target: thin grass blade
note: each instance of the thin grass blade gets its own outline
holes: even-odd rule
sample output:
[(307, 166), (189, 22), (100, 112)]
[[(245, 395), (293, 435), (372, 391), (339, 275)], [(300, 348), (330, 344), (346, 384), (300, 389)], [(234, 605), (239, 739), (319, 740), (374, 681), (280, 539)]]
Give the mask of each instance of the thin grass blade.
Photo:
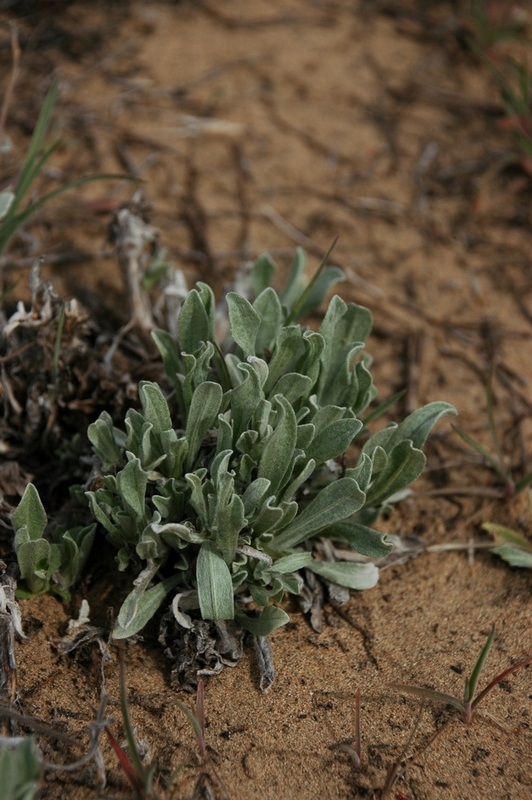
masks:
[(134, 790), (139, 793), (143, 791), (143, 785), (139, 780), (135, 770), (129, 758), (114, 736), (106, 726), (105, 731), (112, 748), (122, 768)]
[(478, 682), (480, 675), (487, 657), (491, 649), (494, 640), (495, 630), (493, 625), (491, 631), (481, 652), (473, 670), (470, 676), (466, 681), (464, 700), (467, 702), (472, 701)]
[(480, 455), (487, 461), (505, 484), (511, 481), (511, 477), (500, 462), (495, 458), (478, 442), (468, 434), (457, 426), (452, 425), (452, 427), (460, 437)]
[(479, 704), (486, 694), (509, 675), (521, 668), (532, 664), (532, 655), (505, 670), (494, 678), (477, 696), (472, 702), (472, 708), (474, 708)]
[(285, 322), (285, 326), (289, 325), (298, 318), (299, 311), (302, 309), (305, 303), (320, 275), (326, 265), (329, 258), (337, 243), (338, 237), (336, 237), (324, 256), (312, 278), (298, 300), (294, 305), (291, 312)]
[(443, 693), (425, 688), (391, 683), (389, 686), (403, 693), (411, 694), (413, 695), (430, 701), (452, 706), (462, 712), (464, 711), (464, 704), (459, 698)]

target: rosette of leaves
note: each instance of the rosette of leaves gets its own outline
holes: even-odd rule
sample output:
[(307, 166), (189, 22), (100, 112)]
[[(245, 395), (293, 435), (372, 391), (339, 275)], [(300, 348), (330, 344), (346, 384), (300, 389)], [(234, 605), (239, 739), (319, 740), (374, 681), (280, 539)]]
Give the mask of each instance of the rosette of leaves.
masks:
[(66, 598), (69, 597), (69, 588), (78, 581), (91, 550), (95, 535), (96, 523), (83, 527), (79, 526), (69, 530), (57, 529), (50, 539), (44, 535), (49, 522), (36, 488), (30, 483), (26, 488), (20, 503), (11, 517), (15, 533), (14, 546), (24, 588), (18, 588), (18, 594), (24, 596), (39, 594), (52, 590)]
[[(117, 551), (118, 569), (136, 572), (133, 589), (121, 607), (113, 635), (121, 639), (140, 631), (171, 592), (174, 615), (183, 626), (191, 625), (187, 610), (198, 609), (205, 620), (231, 620), (262, 637), (290, 619), (276, 604), (286, 592), (298, 594), (303, 584), (299, 570), (308, 569), (327, 580), (352, 589), (371, 588), (379, 577), (374, 563), (326, 562), (312, 557), (312, 539), (325, 536), (372, 558), (384, 557), (393, 548), (384, 535), (369, 527), (385, 505), (421, 474), (426, 460), (421, 448), (435, 421), (455, 409), (445, 402), (432, 403), (364, 440), (355, 466), (342, 471), (336, 462), (366, 429), (360, 417), (376, 395), (370, 371), (371, 359), (364, 349), (373, 321), (368, 309), (334, 296), (317, 332), (297, 323), (320, 305), (331, 285), (344, 277), (338, 268), (320, 269), (304, 289), (305, 255), (299, 250), (284, 290), (279, 293), (271, 287), (276, 265), (266, 255), (258, 259), (251, 273), (252, 301), (234, 291), (226, 296), (229, 335), (220, 343), (216, 336), (217, 321), (213, 291), (203, 282), (190, 291), (179, 314), (177, 342), (162, 329), (152, 333), (175, 391), (167, 400), (158, 384), (146, 381), (139, 386), (141, 409), (127, 411), (124, 429), (116, 428), (107, 412), (88, 428), (89, 438), (102, 465), (102, 486), (86, 494), (92, 515)], [(251, 598), (262, 611), (246, 614), (243, 601)]]

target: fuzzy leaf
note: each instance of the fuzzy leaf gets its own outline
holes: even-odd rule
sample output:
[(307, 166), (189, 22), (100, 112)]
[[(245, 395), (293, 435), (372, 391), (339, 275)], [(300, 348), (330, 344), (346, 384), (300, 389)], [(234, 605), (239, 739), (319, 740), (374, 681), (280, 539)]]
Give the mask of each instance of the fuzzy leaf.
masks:
[(332, 582), (345, 587), (356, 590), (361, 590), (373, 588), (378, 583), (379, 572), (377, 568), (374, 564), (364, 564), (348, 562), (324, 562), (313, 560), (308, 567), (311, 571)]
[(117, 476), (118, 486), (124, 509), (138, 522), (144, 522), (146, 512), (145, 499), (145, 495), (148, 477), (146, 472), (143, 470), (139, 459), (135, 458), (128, 462), (124, 468)]
[(307, 256), (305, 252), (301, 247), (297, 247), (296, 251), (289, 275), (284, 288), (280, 294), (280, 298), (283, 305), (290, 310), (301, 294), (305, 286), (305, 281), (304, 274), (307, 263)]
[(62, 587), (67, 589), (74, 585), (80, 578), (84, 567), (86, 563), (95, 538), (96, 524), (91, 525), (83, 528), (76, 528), (62, 534), (60, 542), (61, 552), (61, 562), (60, 573), (56, 578)]
[(508, 545), (502, 545), (491, 549), (490, 552), (498, 556), (514, 567), (532, 568), (532, 552), (529, 550), (527, 551), (520, 548)]
[(60, 548), (56, 545), (51, 545), (46, 539), (40, 538), (22, 543), (16, 552), (21, 576), (32, 593), (37, 594), (48, 590), (50, 577), (59, 568), (61, 560)]
[(296, 443), (297, 433), (297, 424), (295, 415), (292, 407), (288, 401), (280, 395), (276, 395), (275, 399), (278, 409), (278, 419), (277, 424), (262, 453), (258, 470), (258, 477), (270, 480), (272, 493), (276, 494), (283, 485), (286, 477), (290, 477), (287, 473), (292, 459)]
[(266, 606), (259, 616), (253, 617), (250, 616), (239, 609), (236, 610), (236, 617), (239, 624), (248, 631), (257, 636), (268, 636), (276, 629), (286, 624), (290, 621), (289, 615), (281, 609), (275, 606)]
[(255, 345), (255, 351), (259, 355), (272, 348), (283, 320), (283, 315), (281, 303), (277, 294), (270, 286), (262, 291), (253, 303), (253, 307), (260, 317), (260, 324)]
[(272, 391), (272, 394), (278, 394), (282, 395), (294, 406), (301, 400), (306, 400), (312, 391), (313, 382), (309, 376), (295, 372), (290, 372), (280, 377)]
[(42, 776), (42, 755), (37, 747), (33, 736), (24, 736), (19, 744), (12, 740), (8, 745), (0, 746), (0, 776), (3, 800), (35, 800), (40, 796)]
[(246, 526), (247, 522), (244, 512), (244, 506), (240, 497), (236, 494), (232, 494), (230, 501), (226, 504), (222, 505), (217, 505), (215, 517), (213, 521), (212, 529), (215, 539), (216, 544), (220, 550), (227, 564), (231, 564), (234, 559), (240, 531)]
[(158, 610), (170, 590), (176, 586), (179, 580), (179, 575), (162, 581), (147, 590), (143, 587), (135, 587), (126, 598), (121, 607), (112, 633), (113, 639), (122, 639), (127, 638), (141, 631)]
[(229, 292), (226, 297), (229, 319), (231, 335), (234, 340), (240, 347), (246, 357), (256, 355), (255, 350), (255, 345), (261, 322), (260, 316), (250, 303), (243, 297), (234, 292)]
[(322, 532), (323, 536), (332, 540), (338, 540), (346, 542), (352, 549), (365, 556), (372, 558), (382, 558), (388, 555), (393, 549), (393, 544), (387, 540), (386, 535), (353, 520), (346, 520), (326, 528)]
[(262, 390), (258, 373), (251, 364), (239, 364), (238, 369), (246, 375), (244, 381), (231, 390), (231, 406), (233, 419), (234, 439), (236, 441), (240, 435), (244, 432), (259, 403), (264, 396)]
[(173, 428), (172, 422), (167, 402), (159, 386), (155, 382), (142, 381), (139, 385), (139, 394), (146, 422), (153, 426), (153, 430), (156, 434), (160, 434)]
[(415, 448), (420, 448), (425, 443), (426, 439), (432, 428), (441, 417), (449, 414), (453, 415), (457, 414), (456, 409), (451, 404), (444, 402), (432, 402), (415, 411), (406, 418), (401, 424), (397, 426), (388, 440), (385, 448), (388, 453), (402, 440), (410, 440)]
[(370, 507), (379, 505), (414, 481), (422, 472), (426, 463), (426, 458), (422, 451), (414, 448), (411, 441), (407, 440), (396, 445), (390, 454), (386, 468), (380, 472), (378, 478), (368, 491), (365, 505)]
[(302, 345), (302, 331), (300, 326), (294, 325), (282, 328), (277, 338), (273, 351), (272, 357), (268, 365), (268, 377), (263, 387), (266, 396), (269, 396), (277, 381), (286, 370), (289, 364), (299, 351)]
[(297, 552), (277, 559), (268, 571), (271, 573), (277, 573), (281, 574), (286, 573), (290, 573), (306, 567), (312, 562), (312, 557), (310, 553), (302, 552), (301, 553)]
[(117, 444), (117, 434), (125, 439), (124, 434), (114, 428), (112, 419), (108, 412), (104, 411), (100, 415), (98, 419), (88, 427), (87, 435), (94, 448), (95, 453), (103, 463), (106, 469), (117, 464), (123, 457), (123, 449)]
[(279, 552), (287, 548), (295, 547), (330, 525), (347, 518), (360, 509), (364, 505), (365, 495), (355, 481), (350, 478), (345, 477), (337, 480), (322, 489), (319, 493), (288, 527), (275, 537), (272, 547)]
[(353, 418), (339, 419), (322, 430), (313, 440), (307, 449), (306, 454), (308, 458), (313, 458), (318, 465), (336, 457), (344, 453), (363, 426), (360, 420)]
[(177, 381), (177, 376), (180, 371), (180, 366), (177, 347), (173, 337), (166, 331), (159, 329), (151, 331), (152, 340), (153, 339), (161, 356), (166, 373), (175, 384)]
[(223, 392), (220, 384), (206, 381), (198, 386), (194, 392), (190, 407), (186, 430), (186, 437), (189, 447), (185, 463), (185, 470), (192, 469), (199, 450), (206, 435), (217, 417), (222, 402)]
[(209, 319), (200, 295), (197, 289), (193, 289), (188, 294), (180, 311), (177, 324), (179, 345), (182, 351), (189, 354), (194, 354), (203, 342), (209, 341), (210, 328)]
[(12, 516), (13, 526), (16, 532), (21, 528), (26, 528), (26, 533), (30, 540), (35, 540), (40, 539), (47, 525), (47, 516), (43, 506), (38, 492), (34, 485), (30, 483), (26, 487), (17, 508)]
[(275, 263), (267, 252), (259, 256), (254, 263), (251, 272), (251, 284), (255, 297), (259, 296), (266, 288), (270, 286), (277, 268)]
[(234, 618), (234, 601), (233, 586), (230, 571), (223, 557), (213, 542), (207, 541), (201, 547), (198, 555), (196, 567), (196, 576), (199, 602), (202, 618), (208, 620), (226, 620)]
[(328, 267), (321, 272), (301, 306), (297, 311), (297, 318), (301, 319), (320, 307), (326, 296), (332, 287), (339, 282), (345, 281), (346, 277), (343, 271), (338, 267)]

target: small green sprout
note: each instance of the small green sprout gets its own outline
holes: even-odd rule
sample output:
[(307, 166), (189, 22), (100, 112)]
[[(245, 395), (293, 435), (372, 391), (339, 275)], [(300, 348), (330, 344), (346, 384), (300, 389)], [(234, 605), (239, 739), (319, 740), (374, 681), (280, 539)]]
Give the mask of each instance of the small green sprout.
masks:
[[(390, 683), (391, 687), (403, 693), (411, 694), (433, 702), (450, 705), (460, 712), (460, 717), (465, 724), (471, 725), (477, 713), (478, 706), (485, 696), (498, 684), (515, 671), (532, 663), (532, 656), (526, 658), (495, 676), (482, 691), (475, 695), (480, 675), (493, 643), (495, 634), (495, 630), (493, 626), (485, 644), (469, 677), (466, 678), (463, 699), (426, 688)], [(497, 720), (488, 713), (483, 712), (498, 724)]]

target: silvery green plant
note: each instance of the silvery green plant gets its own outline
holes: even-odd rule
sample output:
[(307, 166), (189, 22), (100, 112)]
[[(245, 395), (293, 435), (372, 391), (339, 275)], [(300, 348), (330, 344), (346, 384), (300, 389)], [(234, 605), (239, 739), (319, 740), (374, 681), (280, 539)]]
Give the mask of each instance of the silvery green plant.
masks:
[(79, 580), (93, 544), (97, 524), (65, 530), (57, 529), (51, 541), (43, 535), (48, 525), (47, 516), (36, 488), (30, 483), (26, 488), (19, 504), (12, 517), (13, 528), (15, 532), (14, 546), (21, 575), (27, 591), (19, 589), (18, 593), (24, 595), (42, 594), (52, 589), (57, 593), (67, 597), (69, 588)]
[(0, 785), (2, 789), (2, 799), (7, 800), (33, 800), (39, 796), (41, 784), (42, 758), (33, 737), (18, 737), (14, 738), (0, 737)]
[[(323, 579), (351, 589), (368, 589), (376, 584), (379, 572), (373, 563), (329, 562), (314, 558), (312, 542), (316, 537), (328, 538), (371, 558), (382, 558), (393, 548), (384, 535), (370, 527), (382, 509), (395, 499), (422, 473), (426, 460), (421, 448), (439, 417), (456, 411), (448, 403), (434, 402), (365, 439), (354, 467), (343, 469), (336, 462), (367, 429), (360, 417), (377, 394), (370, 373), (371, 359), (364, 349), (372, 324), (371, 311), (334, 295), (317, 332), (297, 323), (320, 305), (332, 284), (344, 277), (339, 269), (321, 267), (304, 289), (305, 254), (299, 249), (284, 289), (279, 293), (271, 287), (276, 267), (268, 256), (259, 257), (250, 274), (251, 300), (233, 291), (226, 296), (228, 334), (219, 342), (215, 330), (225, 327), (216, 314), (214, 292), (202, 282), (188, 293), (177, 320), (177, 343), (165, 330), (152, 333), (175, 391), (168, 399), (157, 383), (143, 382), (139, 388), (141, 410), (128, 410), (123, 428), (116, 427), (107, 411), (89, 427), (88, 436), (101, 463), (101, 487), (85, 492), (93, 517), (117, 551), (118, 568), (135, 572), (134, 586), (119, 611), (113, 636), (120, 639), (139, 632), (171, 593), (175, 619), (187, 628), (193, 625), (187, 612), (196, 609), (204, 620), (233, 620), (253, 633), (264, 636), (290, 619), (276, 604), (286, 593), (299, 594), (303, 585), (301, 570), (310, 570)], [(14, 518), (20, 563), (23, 546), (32, 558), (27, 539), (31, 526), (25, 494)], [(65, 562), (52, 571), (49, 559), (40, 580), (61, 579)], [(248, 613), (244, 609), (251, 598), (260, 610)], [(28, 567), (22, 573), (31, 590)], [(44, 519), (36, 527), (41, 538)]]

